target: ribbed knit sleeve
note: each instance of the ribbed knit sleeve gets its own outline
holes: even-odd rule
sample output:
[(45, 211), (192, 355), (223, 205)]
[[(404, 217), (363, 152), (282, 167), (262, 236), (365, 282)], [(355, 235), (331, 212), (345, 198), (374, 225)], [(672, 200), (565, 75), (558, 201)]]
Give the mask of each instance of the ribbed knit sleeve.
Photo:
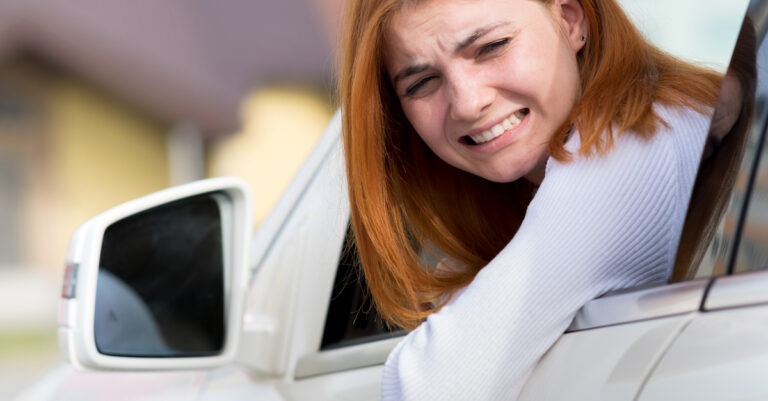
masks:
[[(614, 147), (604, 156), (577, 157), (569, 163), (548, 162), (545, 178), (529, 207), (522, 225), (513, 239), (476, 277), (471, 284), (442, 309), (406, 336), (390, 355), (385, 366), (382, 384), (382, 400), (508, 400), (516, 398), (536, 363), (566, 329), (579, 309), (587, 302), (608, 291), (667, 279), (673, 266), (677, 245), (711, 116), (686, 109), (656, 107), (659, 114), (669, 124), (648, 141), (631, 134), (617, 136)], [(578, 148), (578, 135), (572, 135), (567, 148)]]

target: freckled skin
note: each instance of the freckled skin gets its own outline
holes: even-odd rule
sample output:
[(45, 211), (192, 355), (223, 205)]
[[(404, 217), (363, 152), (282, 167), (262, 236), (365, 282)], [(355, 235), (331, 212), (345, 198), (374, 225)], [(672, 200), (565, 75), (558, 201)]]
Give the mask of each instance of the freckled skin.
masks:
[[(460, 169), (495, 182), (509, 182), (524, 177), (535, 182), (542, 180), (547, 155), (547, 144), (557, 128), (565, 121), (577, 98), (580, 84), (576, 56), (584, 44), (580, 36), (587, 30), (581, 7), (577, 2), (556, 1), (549, 6), (530, 0), (448, 0), (439, 2), (431, 1), (405, 6), (396, 14), (387, 30), (386, 43), (386, 69), (392, 80), (406, 116), (424, 141), (443, 160)], [(480, 145), (472, 145), (465, 136), (489, 129), (511, 115), (524, 110), (528, 113), (520, 124), (491, 141)]]

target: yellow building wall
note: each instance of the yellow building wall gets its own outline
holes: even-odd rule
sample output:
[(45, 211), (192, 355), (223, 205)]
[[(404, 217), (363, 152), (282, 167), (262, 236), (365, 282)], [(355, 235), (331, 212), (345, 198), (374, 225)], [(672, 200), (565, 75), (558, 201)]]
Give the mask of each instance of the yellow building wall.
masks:
[(52, 180), (55, 187), (57, 203), (51, 212), (57, 216), (54, 252), (64, 258), (69, 238), (78, 225), (94, 215), (115, 205), (166, 187), (169, 183), (166, 138), (168, 126), (129, 108), (123, 103), (91, 87), (73, 80), (62, 79), (51, 86), (47, 126), (49, 127)]
[(314, 146), (330, 120), (334, 110), (327, 96), (320, 92), (298, 87), (272, 87), (255, 91), (244, 100), (241, 110), (243, 125), (241, 130), (233, 135), (211, 144), (209, 152), (209, 176), (235, 175), (242, 178), (251, 185), (254, 196), (254, 224), (258, 225), (273, 207)]
[[(59, 76), (49, 80), (45, 97), (46, 109), (44, 125), (47, 138), (45, 165), (46, 177), (38, 181), (28, 198), (26, 225), (26, 259), (28, 265), (52, 268), (57, 272), (63, 266), (69, 239), (78, 226), (98, 213), (128, 200), (168, 187), (170, 183), (167, 152), (167, 135), (170, 125), (130, 108), (124, 103), (84, 83)], [(257, 226), (272, 208), (315, 144), (332, 116), (334, 109), (327, 96), (317, 91), (292, 87), (276, 87), (256, 91), (244, 100), (241, 112), (243, 125), (240, 131), (209, 144), (207, 166), (209, 176), (235, 175), (245, 179), (252, 187), (254, 194), (254, 222)]]

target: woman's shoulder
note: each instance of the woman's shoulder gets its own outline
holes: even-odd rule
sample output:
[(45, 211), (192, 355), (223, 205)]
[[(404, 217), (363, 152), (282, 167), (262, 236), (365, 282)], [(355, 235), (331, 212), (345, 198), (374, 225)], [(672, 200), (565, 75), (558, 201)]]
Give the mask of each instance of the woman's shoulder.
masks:
[(615, 133), (605, 133), (612, 136), (612, 145), (606, 153), (583, 155), (578, 152), (581, 140), (578, 132), (574, 132), (569, 138), (565, 148), (572, 154), (571, 161), (559, 161), (549, 158), (544, 182), (560, 177), (557, 181), (591, 181), (596, 185), (616, 179), (631, 181), (641, 180), (645, 177), (668, 177), (674, 181), (682, 196), (695, 176), (706, 139), (711, 116), (711, 109), (702, 108), (703, 111), (681, 106), (654, 105), (654, 110), (662, 122), (654, 135), (648, 138), (633, 132)]
[(698, 108), (694, 108), (681, 105), (666, 105), (657, 103), (653, 107), (654, 111), (664, 123), (660, 128), (661, 132), (666, 131), (679, 132), (680, 130), (698, 135), (706, 135), (714, 110), (711, 106), (702, 106)]
[[(655, 104), (652, 109), (659, 118), (659, 125), (656, 133), (649, 138), (644, 137), (632, 131), (622, 132), (607, 132), (603, 135), (610, 135), (611, 145), (606, 153), (607, 155), (630, 152), (637, 150), (644, 152), (654, 149), (660, 151), (665, 148), (669, 151), (685, 154), (685, 158), (697, 158), (705, 142), (713, 111), (712, 107), (704, 106), (698, 109), (679, 105), (673, 105)], [(595, 155), (584, 156), (579, 154), (581, 139), (577, 131), (568, 138), (564, 148), (577, 159), (595, 159)]]
[(664, 142), (679, 162), (685, 166), (687, 170), (693, 169), (694, 174), (697, 169), (708, 134), (713, 112), (713, 108), (702, 105), (701, 110), (683, 106), (656, 105), (654, 109), (664, 123), (653, 137), (652, 141)]

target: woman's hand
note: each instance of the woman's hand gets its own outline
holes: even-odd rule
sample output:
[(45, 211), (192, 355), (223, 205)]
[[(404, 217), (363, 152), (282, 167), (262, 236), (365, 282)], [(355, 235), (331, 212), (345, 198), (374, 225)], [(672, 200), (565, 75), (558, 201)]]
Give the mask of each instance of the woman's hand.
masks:
[(716, 103), (713, 117), (709, 132), (709, 137), (704, 152), (705, 159), (712, 155), (716, 147), (732, 129), (737, 121), (741, 111), (743, 99), (743, 89), (739, 80), (734, 73), (729, 70), (723, 79), (719, 96)]

